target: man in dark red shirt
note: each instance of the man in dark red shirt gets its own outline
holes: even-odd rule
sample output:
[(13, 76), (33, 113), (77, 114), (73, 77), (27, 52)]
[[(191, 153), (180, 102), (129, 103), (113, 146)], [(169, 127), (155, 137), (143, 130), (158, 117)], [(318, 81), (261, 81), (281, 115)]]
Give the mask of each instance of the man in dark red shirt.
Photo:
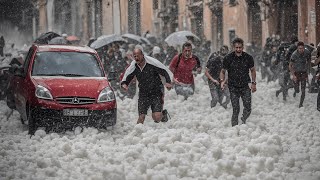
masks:
[(198, 57), (192, 54), (192, 47), (191, 43), (187, 42), (182, 46), (182, 53), (175, 56), (171, 62), (169, 66), (169, 69), (173, 72), (174, 76), (174, 81), (176, 93), (179, 95), (183, 95), (186, 100), (189, 96), (194, 94), (194, 83), (193, 70), (195, 70), (196, 69), (199, 74), (201, 71), (201, 66), (200, 61)]

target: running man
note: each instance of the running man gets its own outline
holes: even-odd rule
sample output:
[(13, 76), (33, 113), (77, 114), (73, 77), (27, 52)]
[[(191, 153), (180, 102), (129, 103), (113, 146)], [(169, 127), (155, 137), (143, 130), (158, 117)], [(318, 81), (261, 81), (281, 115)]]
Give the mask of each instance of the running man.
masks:
[(303, 107), (303, 103), (305, 98), (305, 91), (308, 78), (308, 69), (311, 62), (311, 53), (307, 50), (305, 49), (304, 44), (303, 42), (298, 42), (297, 46), (297, 50), (294, 51), (290, 59), (289, 67), (292, 78), (294, 82), (294, 85), (295, 93), (299, 93), (300, 89), (300, 84), (301, 86), (301, 94), (299, 108)]
[[(238, 118), (240, 111), (240, 105), (239, 100), (242, 99), (244, 108), (243, 111), (243, 115), (241, 119), (243, 123), (246, 123), (246, 119), (250, 116), (251, 112), (251, 92), (256, 92), (256, 72), (254, 64), (254, 60), (252, 56), (247, 53), (243, 51), (244, 41), (240, 38), (235, 38), (232, 43), (233, 45), (234, 51), (225, 56), (223, 62), (223, 67), (220, 74), (221, 88), (224, 89), (226, 84), (225, 73), (227, 70), (228, 74), (228, 85), (230, 93), (231, 102), (233, 109), (233, 113), (231, 122), (232, 126), (238, 125)], [(251, 88), (249, 88), (250, 79), (249, 72), (251, 73)]]
[(137, 123), (144, 123), (145, 117), (150, 106), (151, 107), (153, 120), (157, 123), (161, 121), (164, 122), (168, 121), (168, 114), (167, 110), (163, 110), (164, 86), (161, 80), (160, 75), (164, 77), (166, 82), (165, 86), (169, 91), (172, 87), (171, 80), (173, 76), (169, 69), (164, 66), (161, 62), (151, 57), (144, 55), (141, 49), (136, 48), (133, 52), (133, 57), (135, 61), (132, 61), (131, 65), (126, 69), (124, 76), (121, 83), (121, 87), (126, 90), (128, 90), (128, 86), (133, 78), (135, 77), (139, 83), (139, 90), (138, 109), (139, 117)]

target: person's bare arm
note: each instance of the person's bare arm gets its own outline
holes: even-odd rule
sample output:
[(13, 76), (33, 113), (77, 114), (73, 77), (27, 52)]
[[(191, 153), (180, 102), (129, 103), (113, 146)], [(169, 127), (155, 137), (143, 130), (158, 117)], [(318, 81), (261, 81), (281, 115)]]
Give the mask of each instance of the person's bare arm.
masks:
[(290, 62), (289, 65), (289, 70), (291, 74), (292, 78), (292, 79), (295, 83), (297, 79), (296, 78), (293, 66), (293, 62)]
[(250, 69), (252, 81), (255, 82), (256, 82), (256, 69), (257, 68), (253, 67)]
[(256, 87), (256, 71), (255, 67), (251, 67), (253, 68), (250, 68), (252, 83), (251, 84), (251, 91), (254, 92), (257, 90)]
[(223, 68), (220, 72), (220, 84), (222, 89), (226, 88), (225, 87), (226, 80), (225, 77), (226, 70), (224, 69)]
[(291, 61), (289, 64), (289, 70), (292, 76), (293, 75), (294, 75), (293, 63)]
[(225, 74), (226, 70), (225, 69), (221, 69), (220, 74), (220, 79), (221, 83), (223, 81), (225, 81)]

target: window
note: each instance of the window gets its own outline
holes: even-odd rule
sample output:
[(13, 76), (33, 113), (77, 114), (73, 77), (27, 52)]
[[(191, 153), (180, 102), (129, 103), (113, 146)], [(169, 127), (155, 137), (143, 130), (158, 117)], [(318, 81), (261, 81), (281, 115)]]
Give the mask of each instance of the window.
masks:
[(159, 8), (159, 1), (157, 0), (153, 0), (153, 9), (156, 10)]
[(33, 66), (32, 75), (35, 76), (70, 76), (75, 77), (79, 76), (88, 77), (103, 77), (103, 73), (96, 58), (92, 55), (87, 53), (71, 52), (38, 52), (36, 55)]
[(236, 6), (238, 4), (237, 1), (238, 0), (229, 0), (229, 5), (232, 6)]

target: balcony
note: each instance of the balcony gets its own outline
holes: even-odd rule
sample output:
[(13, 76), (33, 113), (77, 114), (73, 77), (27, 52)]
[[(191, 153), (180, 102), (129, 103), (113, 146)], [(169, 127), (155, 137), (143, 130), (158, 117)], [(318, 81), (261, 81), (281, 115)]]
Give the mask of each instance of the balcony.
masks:
[(193, 13), (196, 13), (200, 11), (203, 11), (203, 1), (201, 0), (192, 0), (194, 1), (190, 1), (188, 5), (187, 5), (189, 10)]
[(207, 4), (209, 8), (213, 13), (217, 15), (217, 14), (222, 13), (223, 5), (223, 0), (209, 0), (209, 2)]

